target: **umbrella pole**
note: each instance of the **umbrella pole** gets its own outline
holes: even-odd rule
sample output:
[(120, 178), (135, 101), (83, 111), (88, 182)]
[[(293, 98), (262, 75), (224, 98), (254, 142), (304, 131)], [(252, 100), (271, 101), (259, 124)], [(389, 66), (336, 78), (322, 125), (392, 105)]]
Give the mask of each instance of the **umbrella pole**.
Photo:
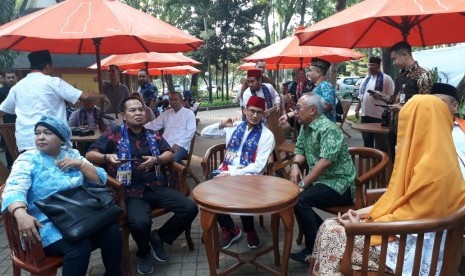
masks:
[(164, 75), (163, 70), (161, 70), (161, 74), (162, 88), (162, 99), (164, 96)]
[[(101, 61), (100, 52), (101, 38), (93, 38), (94, 45), (96, 54), (97, 74), (98, 84), (98, 89), (100, 94), (103, 94), (102, 76), (101, 69)], [(102, 116), (99, 117), (99, 127), (101, 131), (104, 131), (106, 127), (103, 122)], [(100, 101), (100, 114), (103, 115), (105, 112), (104, 105), (104, 101)]]

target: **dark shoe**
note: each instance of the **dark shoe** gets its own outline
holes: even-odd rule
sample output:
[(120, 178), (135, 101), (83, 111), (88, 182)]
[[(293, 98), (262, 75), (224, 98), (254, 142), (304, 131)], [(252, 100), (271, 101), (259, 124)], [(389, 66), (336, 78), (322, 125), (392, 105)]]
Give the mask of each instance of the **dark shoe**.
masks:
[(153, 271), (153, 267), (150, 256), (147, 256), (143, 258), (141, 257), (139, 257), (137, 261), (137, 269), (138, 273), (144, 275), (151, 274)]
[(311, 253), (310, 252), (307, 248), (305, 248), (299, 252), (295, 253), (291, 253), (290, 256), (291, 259), (302, 264), (306, 265), (308, 264), (306, 260), (310, 257)]
[(164, 242), (161, 240), (156, 231), (153, 231), (151, 235), (150, 243), (151, 245), (153, 250), (152, 250), (154, 258), (158, 261), (161, 262), (165, 262), (169, 259), (169, 255), (164, 251)]
[(258, 236), (255, 230), (252, 230), (246, 233), (247, 237), (247, 241), (248, 247), (252, 249), (259, 248), (260, 246), (260, 241)]
[(222, 228), (223, 234), (222, 232), (222, 236), (220, 240), (220, 246), (223, 248), (221, 249), (226, 249), (230, 247), (233, 243), (240, 239), (242, 233), (239, 227), (235, 226), (232, 230), (229, 230), (225, 228)]

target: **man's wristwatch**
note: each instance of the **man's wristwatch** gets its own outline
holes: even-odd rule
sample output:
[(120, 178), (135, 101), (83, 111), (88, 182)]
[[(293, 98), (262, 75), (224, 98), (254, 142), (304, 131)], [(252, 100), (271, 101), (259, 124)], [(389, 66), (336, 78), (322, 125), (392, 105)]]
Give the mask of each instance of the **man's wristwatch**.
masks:
[(302, 189), (306, 188), (305, 187), (305, 185), (304, 181), (300, 181), (297, 186)]

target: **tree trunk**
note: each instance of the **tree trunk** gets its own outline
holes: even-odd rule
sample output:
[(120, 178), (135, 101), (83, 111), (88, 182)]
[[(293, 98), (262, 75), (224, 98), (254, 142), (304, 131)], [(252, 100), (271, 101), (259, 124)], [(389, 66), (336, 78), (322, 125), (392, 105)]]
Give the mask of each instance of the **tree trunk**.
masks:
[(300, 21), (300, 25), (303, 26), (305, 25), (305, 19), (304, 21), (305, 16), (306, 6), (306, 2), (305, 0), (301, 0), (300, 13), (301, 20)]

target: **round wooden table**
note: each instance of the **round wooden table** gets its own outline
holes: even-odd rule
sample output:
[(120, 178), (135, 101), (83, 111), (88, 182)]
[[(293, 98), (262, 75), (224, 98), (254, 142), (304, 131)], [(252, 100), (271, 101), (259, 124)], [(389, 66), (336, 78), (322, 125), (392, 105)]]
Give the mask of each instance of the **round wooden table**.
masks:
[(389, 127), (383, 126), (381, 126), (381, 123), (362, 123), (358, 124), (353, 124), (351, 125), (352, 129), (358, 130), (362, 132), (365, 132), (379, 134), (388, 134), (389, 132)]
[[(299, 194), (299, 188), (290, 181), (277, 177), (258, 175), (248, 175), (246, 176), (230, 176), (209, 180), (198, 185), (193, 191), (193, 198), (200, 208), (200, 223), (204, 233), (204, 239), (209, 265), (210, 275), (228, 275), (244, 264), (250, 263), (275, 275), (287, 275), (287, 269), (292, 242), (294, 222), (294, 206), (297, 202)], [(239, 215), (271, 214), (272, 241), (272, 245), (243, 253), (237, 253), (219, 248), (218, 228), (216, 218), (216, 213)], [(276, 267), (280, 265), (279, 241), (278, 237), (279, 231), (279, 221), (280, 217), (284, 225), (284, 241), (280, 272), (256, 261), (256, 257), (264, 254), (274, 249), (274, 258)], [(237, 258), (239, 262), (222, 271), (218, 271), (220, 251), (224, 253)]]

